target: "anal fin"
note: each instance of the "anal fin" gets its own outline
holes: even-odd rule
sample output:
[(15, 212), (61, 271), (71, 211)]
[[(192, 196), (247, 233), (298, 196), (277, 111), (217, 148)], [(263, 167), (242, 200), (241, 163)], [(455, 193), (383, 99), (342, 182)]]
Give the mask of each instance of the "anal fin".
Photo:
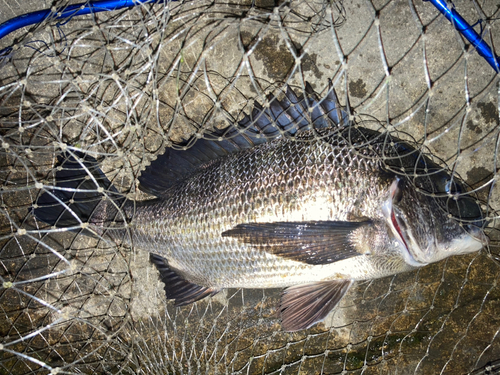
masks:
[(299, 285), (290, 287), (283, 291), (279, 308), (282, 321), (282, 326), (285, 331), (296, 331), (306, 329), (325, 318), (328, 314), (337, 304), (345, 294), (353, 282), (348, 279), (342, 279), (340, 280), (326, 281), (310, 284)]
[(155, 254), (150, 254), (150, 259), (159, 271), (161, 280), (165, 285), (165, 290), (167, 299), (175, 299), (174, 306), (179, 307), (195, 302), (209, 296), (215, 295), (218, 291), (211, 288), (197, 285), (186, 280), (168, 266), (168, 261), (164, 258)]

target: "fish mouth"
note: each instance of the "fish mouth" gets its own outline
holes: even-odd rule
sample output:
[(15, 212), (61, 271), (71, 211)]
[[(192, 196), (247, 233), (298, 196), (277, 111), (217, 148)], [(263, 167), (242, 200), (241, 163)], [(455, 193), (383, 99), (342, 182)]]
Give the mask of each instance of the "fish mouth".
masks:
[(474, 239), (479, 242), (484, 246), (488, 246), (490, 241), (488, 236), (485, 234), (483, 229), (473, 224), (471, 224), (466, 226), (465, 225), (467, 233)]
[(389, 188), (389, 197), (382, 206), (382, 211), (395, 238), (399, 243), (403, 249), (401, 253), (405, 262), (409, 265), (415, 267), (421, 267), (427, 264), (417, 260), (410, 250), (410, 246), (408, 244), (414, 245), (415, 243), (405, 223), (405, 221), (400, 218), (400, 214), (395, 205), (401, 198), (402, 191), (399, 185), (401, 180), (400, 178), (396, 177), (391, 184)]
[(403, 254), (404, 259), (406, 263), (412, 266), (417, 267), (421, 267), (427, 264), (419, 261), (416, 259), (410, 250), (408, 243), (412, 243), (406, 234), (407, 230), (406, 225), (404, 225), (403, 221), (398, 220), (398, 216), (395, 213), (393, 208), (391, 211), (390, 217), (393, 230), (396, 234), (396, 237), (399, 241), (404, 249)]
[(394, 227), (401, 240), (407, 251), (408, 251), (408, 245), (402, 231), (394, 212), (394, 210), (392, 210), (391, 215), (391, 220)]

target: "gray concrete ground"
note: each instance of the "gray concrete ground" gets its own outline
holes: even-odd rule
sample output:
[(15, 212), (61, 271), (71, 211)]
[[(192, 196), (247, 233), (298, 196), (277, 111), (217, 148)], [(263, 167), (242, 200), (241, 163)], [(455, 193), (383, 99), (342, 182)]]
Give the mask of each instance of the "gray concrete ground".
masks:
[[(368, 121), (368, 115), (423, 144), (474, 188), (492, 220), (498, 207), (498, 189), (487, 183), (497, 175), (498, 98), (496, 74), (427, 2), (410, 3), (397, 0), (385, 3), (357, 1), (343, 3), (345, 13), (319, 2), (292, 3), (273, 13), (272, 4), (258, 3), (258, 9), (249, 9), (248, 4), (202, 3), (171, 4), (170, 13), (158, 6), (99, 15), (95, 22), (90, 18), (75, 19), (59, 28), (45, 26), (26, 37), (21, 31), (0, 42), (1, 49), (17, 38), (18, 51), (0, 70), (2, 213), (0, 257), (2, 283), (0, 329), (4, 351), (0, 355), (0, 373), (26, 373), (43, 363), (72, 372), (99, 373), (229, 373), (333, 374), (348, 371), (365, 374), (468, 373), (500, 358), (497, 279), (500, 271), (488, 252), (451, 258), (410, 273), (356, 285), (324, 323), (305, 332), (283, 333), (275, 313), (280, 290), (229, 290), (210, 300), (176, 310), (165, 301), (161, 282), (145, 251), (66, 232), (45, 234), (27, 211), (38, 193), (38, 183), (51, 184), (55, 153), (68, 145), (89, 150), (102, 158), (102, 167), (120, 191), (135, 199), (147, 198), (135, 188), (138, 173), (170, 143), (202, 126), (224, 127), (250, 111), (254, 100), (264, 105), (267, 93), (279, 93), (285, 82), (300, 89), (307, 80), (321, 94), (331, 78), (343, 104), (348, 100), (358, 121)], [(48, 1), (4, 2), (0, 22), (16, 14), (51, 6)], [(498, 9), (483, 3), (482, 12), (491, 19), (486, 40), (499, 43)], [(466, 2), (454, 2), (465, 18), (474, 24), (481, 13)], [(490, 230), (491, 252), (496, 253), (496, 230)], [(22, 359), (16, 352), (29, 356), (33, 360)], [(30, 281), (10, 287), (9, 282)], [(330, 14), (339, 24), (333, 28)]]

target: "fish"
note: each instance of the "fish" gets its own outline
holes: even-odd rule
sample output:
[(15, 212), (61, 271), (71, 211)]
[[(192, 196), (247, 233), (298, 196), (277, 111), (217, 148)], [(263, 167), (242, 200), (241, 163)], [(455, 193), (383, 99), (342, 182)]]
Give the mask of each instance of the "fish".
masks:
[(35, 218), (56, 228), (65, 228), (91, 236), (105, 236), (149, 252), (151, 261), (159, 271), (167, 299), (173, 300), (175, 306), (184, 306), (213, 295), (226, 288), (284, 288), (278, 309), (284, 331), (296, 331), (306, 329), (323, 320), (344, 296), (354, 282), (379, 278), (413, 270), (455, 255), (479, 252), (489, 241), (482, 228), (485, 220), (479, 203), (462, 181), (427, 153), (389, 132), (376, 130), (353, 121), (339, 101), (331, 82), (325, 95), (321, 99), (307, 82), (301, 95), (288, 86), (280, 99), (269, 93), (267, 106), (255, 102), (252, 111), (230, 127), (206, 131), (168, 148), (139, 175), (139, 189), (155, 198), (139, 201), (128, 199), (115, 188), (100, 168), (98, 161), (87, 153), (70, 148), (58, 156), (54, 185), (45, 187), (31, 209)]

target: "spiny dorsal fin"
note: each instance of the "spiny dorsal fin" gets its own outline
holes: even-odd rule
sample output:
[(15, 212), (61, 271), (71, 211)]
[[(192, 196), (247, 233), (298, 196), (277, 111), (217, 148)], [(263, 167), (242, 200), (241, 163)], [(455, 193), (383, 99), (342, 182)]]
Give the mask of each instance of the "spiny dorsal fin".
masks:
[(325, 318), (328, 314), (337, 304), (345, 294), (353, 282), (347, 279), (341, 279), (339, 280), (327, 281), (310, 284), (300, 285), (290, 287), (284, 290), (281, 297), (281, 303), (279, 308), (282, 321), (282, 326), (285, 331), (296, 331), (306, 329)]
[(334, 128), (342, 127), (347, 124), (348, 114), (344, 111), (339, 102), (330, 80), (328, 93), (323, 99), (319, 99), (310, 84), (306, 81), (305, 90), (306, 96), (298, 96), (289, 85), (287, 87), (282, 100), (279, 100), (272, 94), (268, 96), (269, 108), (264, 108), (256, 102), (251, 117), (247, 116), (238, 124), (238, 128), (252, 134), (262, 134), (268, 139), (283, 135), (294, 136), (298, 131), (311, 129), (311, 124), (315, 129)]
[(150, 260), (160, 272), (161, 281), (165, 284), (165, 290), (167, 299), (175, 299), (174, 306), (183, 306), (197, 301), (209, 296), (215, 295), (218, 291), (211, 288), (201, 286), (191, 283), (170, 268), (166, 259), (156, 254), (150, 254)]
[(263, 251), (289, 259), (313, 265), (328, 264), (361, 255), (353, 246), (350, 237), (353, 231), (364, 226), (371, 225), (371, 221), (355, 222), (327, 221), (310, 221), (308, 222), (285, 222), (263, 223), (250, 223), (240, 224), (233, 228), (222, 233), (222, 237), (231, 237), (236, 238), (243, 243), (250, 244)]
[(294, 136), (298, 131), (310, 129), (312, 124), (315, 129), (344, 126), (348, 115), (341, 108), (334, 90), (330, 83), (328, 93), (323, 99), (319, 100), (310, 85), (306, 83), (305, 98), (297, 95), (288, 85), (282, 101), (269, 95), (269, 107), (263, 107), (256, 102), (250, 115), (246, 115), (237, 125), (220, 130), (204, 133), (201, 139), (193, 138), (181, 144), (177, 145), (179, 149), (169, 148), (146, 168), (139, 178), (141, 190), (156, 196), (160, 196), (171, 187), (184, 179), (204, 164), (232, 153), (252, 148), (280, 136)]

